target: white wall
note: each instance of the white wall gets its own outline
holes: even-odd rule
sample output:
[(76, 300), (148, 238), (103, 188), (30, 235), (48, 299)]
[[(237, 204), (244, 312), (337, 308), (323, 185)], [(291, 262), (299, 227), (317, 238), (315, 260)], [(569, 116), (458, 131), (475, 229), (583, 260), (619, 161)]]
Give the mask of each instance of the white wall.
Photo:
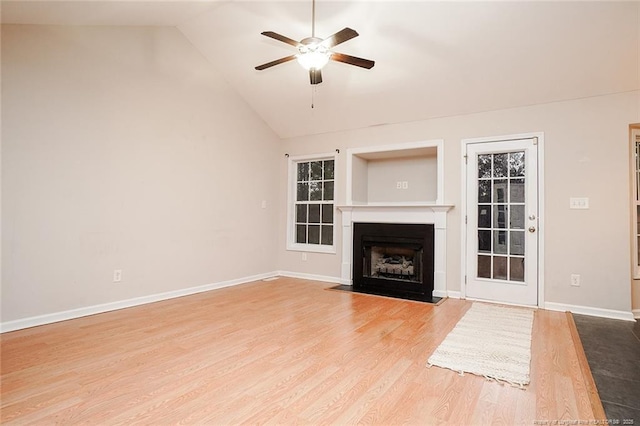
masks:
[[(286, 140), (282, 149), (292, 155), (331, 151), (340, 148), (337, 164), (337, 204), (345, 204), (346, 148), (389, 144), (422, 140), (445, 139), (445, 189), (444, 202), (458, 206), (449, 213), (447, 239), (447, 290), (459, 291), (461, 279), (461, 213), (459, 208), (461, 200), (461, 139), (533, 132), (545, 132), (545, 209), (542, 213), (546, 225), (544, 262), (545, 300), (551, 302), (623, 311), (631, 311), (629, 237), (628, 124), (640, 121), (639, 91), (548, 104), (349, 131)], [(279, 242), (279, 270), (340, 277), (341, 253), (340, 246), (336, 255), (309, 253), (307, 261), (302, 262), (299, 253), (286, 251), (284, 241)], [(590, 197), (590, 210), (569, 210), (569, 197)], [(570, 276), (573, 272), (582, 276), (581, 287), (570, 287)], [(285, 186), (287, 172), (281, 166), (280, 185)], [(280, 217), (280, 236), (285, 234), (285, 219)], [(286, 200), (280, 199), (281, 204), (286, 206)]]
[[(143, 27), (2, 26), (2, 322), (225, 281), (273, 271), (276, 258), (272, 248), (277, 231), (272, 225), (276, 220), (278, 139), (176, 29)], [(123, 270), (123, 282), (112, 283), (113, 269)], [(262, 199), (268, 202), (266, 210), (261, 208)]]

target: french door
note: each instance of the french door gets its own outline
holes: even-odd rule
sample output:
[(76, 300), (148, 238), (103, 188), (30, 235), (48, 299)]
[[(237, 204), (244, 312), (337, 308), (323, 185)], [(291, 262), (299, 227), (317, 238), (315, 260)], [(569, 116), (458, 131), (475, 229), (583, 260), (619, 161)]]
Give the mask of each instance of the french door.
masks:
[(465, 296), (470, 298), (533, 306), (538, 305), (538, 178), (537, 137), (504, 141), (470, 143), (466, 145), (466, 275)]

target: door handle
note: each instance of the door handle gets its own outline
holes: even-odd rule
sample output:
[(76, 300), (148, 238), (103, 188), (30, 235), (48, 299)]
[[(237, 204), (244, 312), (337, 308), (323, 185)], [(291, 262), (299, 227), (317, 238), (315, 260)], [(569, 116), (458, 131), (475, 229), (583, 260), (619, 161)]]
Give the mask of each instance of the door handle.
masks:
[(528, 229), (530, 233), (534, 233), (536, 230), (537, 229), (533, 226), (530, 226)]

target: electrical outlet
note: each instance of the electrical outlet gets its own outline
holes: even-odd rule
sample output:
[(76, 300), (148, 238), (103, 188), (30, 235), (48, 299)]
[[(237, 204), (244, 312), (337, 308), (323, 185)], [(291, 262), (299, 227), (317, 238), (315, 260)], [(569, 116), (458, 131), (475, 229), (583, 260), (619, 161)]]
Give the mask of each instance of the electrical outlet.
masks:
[(570, 200), (570, 209), (589, 209), (589, 198), (583, 197), (571, 197)]
[(307, 253), (303, 252), (301, 255), (302, 262), (303, 261), (307, 261)]
[(574, 286), (579, 287), (580, 285), (580, 275), (578, 274), (571, 274), (571, 286)]
[(113, 281), (114, 283), (118, 283), (122, 281), (122, 270), (118, 269), (117, 269), (113, 271)]

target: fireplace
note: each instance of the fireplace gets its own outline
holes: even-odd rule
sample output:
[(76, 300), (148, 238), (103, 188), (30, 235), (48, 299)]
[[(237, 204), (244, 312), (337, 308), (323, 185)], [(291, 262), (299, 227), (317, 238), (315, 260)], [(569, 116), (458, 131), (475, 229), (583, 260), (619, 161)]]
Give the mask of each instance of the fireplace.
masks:
[(440, 299), (433, 297), (434, 283), (434, 224), (353, 223), (353, 291), (432, 302)]

